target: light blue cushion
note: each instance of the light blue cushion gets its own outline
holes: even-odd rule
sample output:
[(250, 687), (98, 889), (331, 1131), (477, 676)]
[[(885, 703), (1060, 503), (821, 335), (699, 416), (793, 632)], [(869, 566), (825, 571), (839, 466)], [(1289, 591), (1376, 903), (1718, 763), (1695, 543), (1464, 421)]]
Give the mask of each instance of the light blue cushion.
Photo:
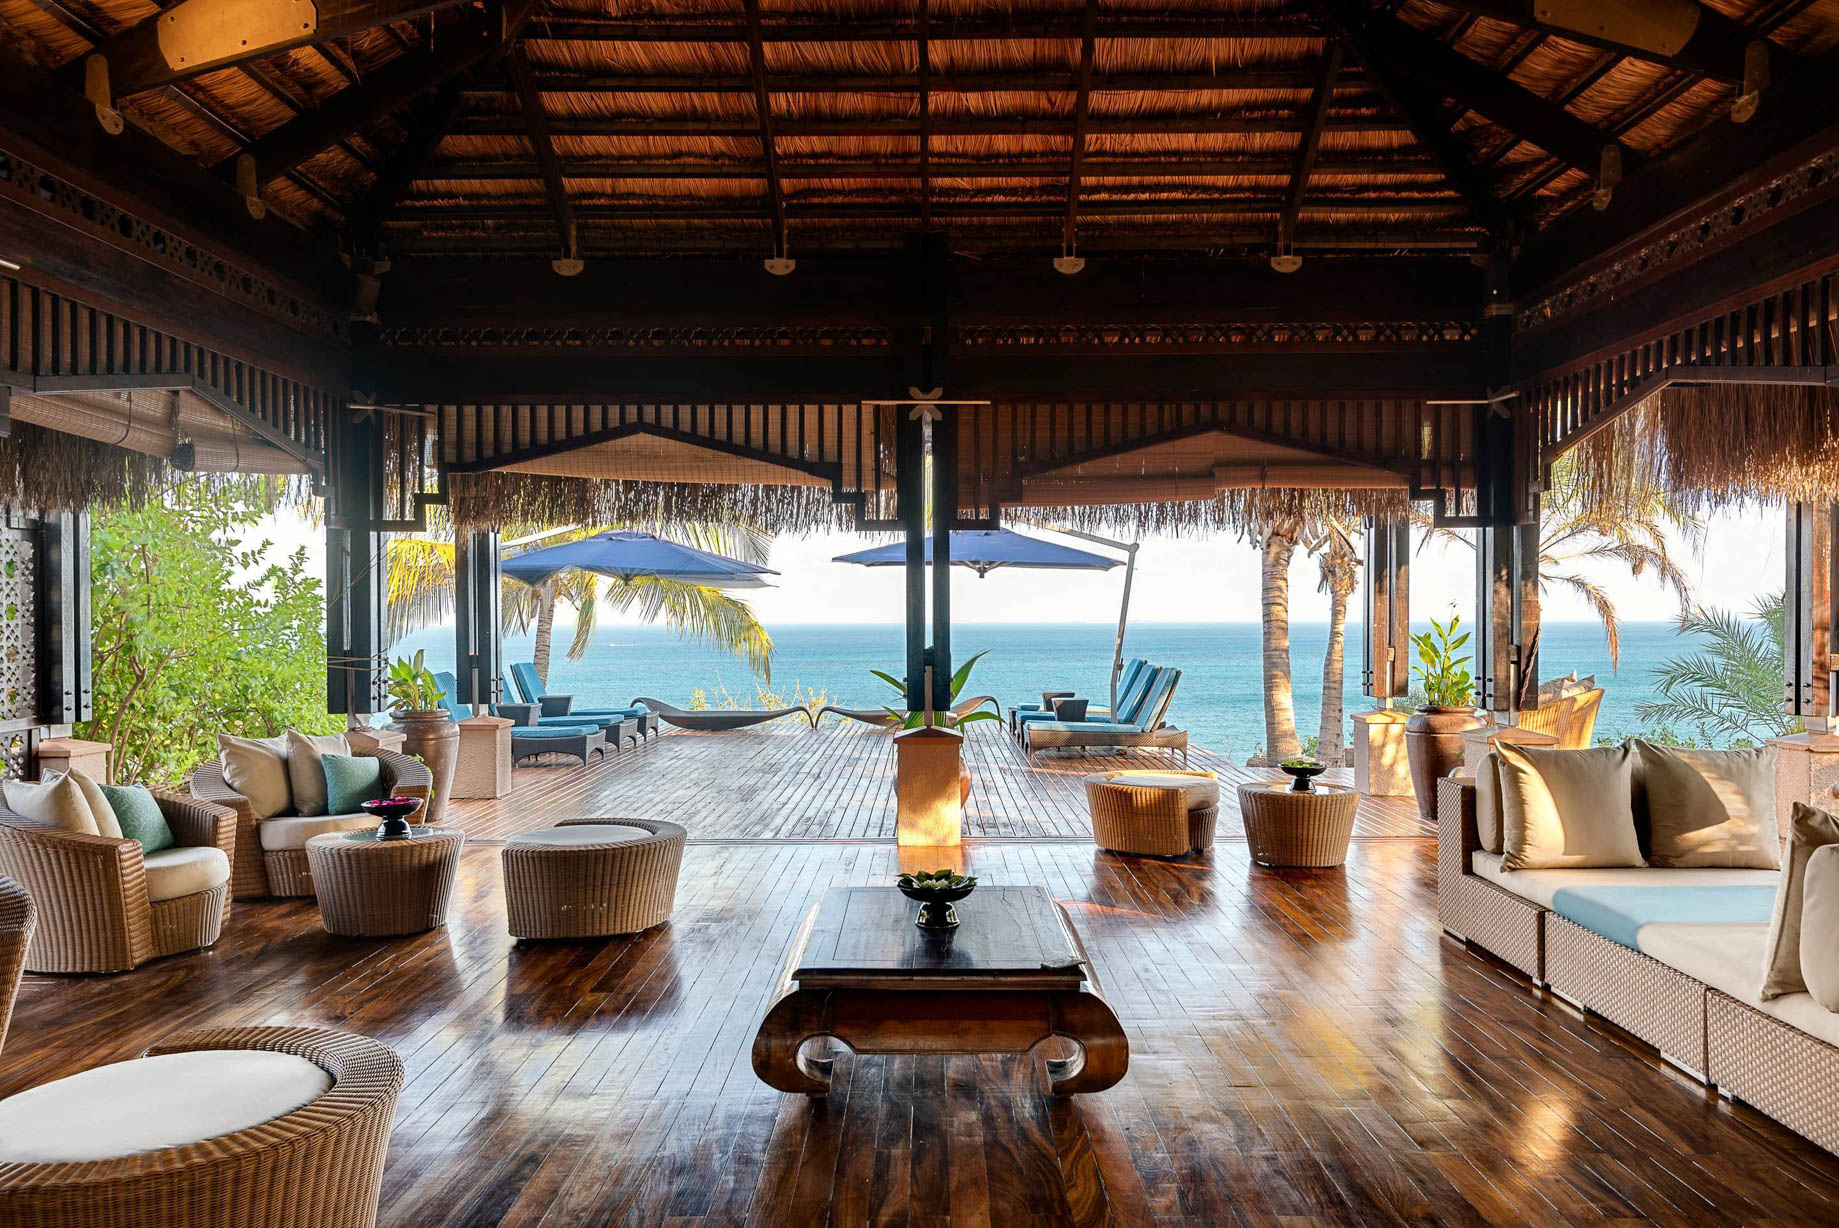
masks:
[(358, 813), (362, 802), (379, 799), (382, 795), (381, 761), (375, 757), (323, 754), (321, 760), (327, 783), (327, 813), (331, 815), (346, 815)]
[(136, 840), (142, 845), (144, 855), (175, 846), (176, 840), (165, 817), (152, 793), (144, 787), (136, 785), (123, 786), (103, 784), (100, 788), (114, 812), (124, 837)]
[(1051, 721), (1029, 722), (1028, 728), (1045, 730), (1129, 734), (1140, 734), (1145, 731), (1138, 725), (1104, 721), (1068, 722)]
[(1767, 924), (1771, 921), (1777, 888), (1773, 886), (1695, 886), (1588, 886), (1560, 888), (1553, 896), (1552, 911), (1581, 926), (1631, 949), (1640, 950), (1639, 932), (1647, 924)]

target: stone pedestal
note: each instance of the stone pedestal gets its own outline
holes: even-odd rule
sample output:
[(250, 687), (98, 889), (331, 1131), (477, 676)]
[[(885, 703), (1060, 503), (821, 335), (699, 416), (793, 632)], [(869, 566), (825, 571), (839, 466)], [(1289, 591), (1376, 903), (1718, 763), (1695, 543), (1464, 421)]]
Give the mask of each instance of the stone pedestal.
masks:
[(920, 727), (895, 735), (898, 845), (903, 846), (958, 846), (962, 837), (962, 800), (960, 771), (963, 735), (957, 731), (936, 727)]
[(1556, 748), (1559, 740), (1550, 734), (1514, 726), (1493, 725), (1474, 730), (1463, 735), (1464, 754), (1463, 775), (1475, 776), (1481, 762), (1497, 740), (1537, 748)]
[(514, 724), (510, 719), (491, 716), (475, 716), (459, 721), (459, 747), (451, 793), (454, 799), (494, 799), (504, 796), (510, 789), (512, 766), (511, 730)]
[(37, 769), (40, 780), (55, 772), (79, 771), (100, 783), (113, 783), (110, 778), (109, 759), (112, 744), (72, 738), (56, 738), (39, 742), (36, 748)]
[(403, 748), (404, 734), (400, 731), (384, 728), (369, 727), (346, 730), (347, 741), (353, 750), (370, 749), (382, 749), (401, 753)]
[(1352, 714), (1355, 789), (1361, 794), (1377, 797), (1415, 798), (1406, 749), (1405, 725), (1410, 713), (1403, 709), (1379, 709)]
[(1774, 800), (1779, 832), (1786, 837), (1794, 803), (1799, 801), (1830, 812), (1837, 806), (1833, 791), (1835, 784), (1839, 784), (1839, 734), (1827, 732), (1809, 732), (1769, 740), (1768, 744), (1776, 749)]

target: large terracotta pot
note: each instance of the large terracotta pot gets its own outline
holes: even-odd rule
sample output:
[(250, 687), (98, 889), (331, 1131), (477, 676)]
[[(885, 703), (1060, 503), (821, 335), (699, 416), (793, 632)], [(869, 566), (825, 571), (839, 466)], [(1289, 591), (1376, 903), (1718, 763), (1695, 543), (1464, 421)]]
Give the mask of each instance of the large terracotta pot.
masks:
[(1481, 727), (1485, 723), (1471, 707), (1418, 707), (1406, 722), (1405, 735), (1408, 761), (1421, 817), (1427, 821), (1435, 821), (1437, 782), (1463, 763), (1462, 733)]
[(429, 800), (422, 816), (417, 816), (417, 821), (429, 825), (438, 825), (443, 818), (451, 788), (457, 759), (459, 732), (457, 725), (445, 710), (425, 711), (397, 710), (391, 714), (394, 719), (391, 727), (404, 734), (404, 752), (420, 758), (431, 771), (433, 782)]
[(961, 763), (959, 769), (960, 795), (960, 802), (961, 806), (967, 802), (972, 789), (972, 775), (968, 765)]

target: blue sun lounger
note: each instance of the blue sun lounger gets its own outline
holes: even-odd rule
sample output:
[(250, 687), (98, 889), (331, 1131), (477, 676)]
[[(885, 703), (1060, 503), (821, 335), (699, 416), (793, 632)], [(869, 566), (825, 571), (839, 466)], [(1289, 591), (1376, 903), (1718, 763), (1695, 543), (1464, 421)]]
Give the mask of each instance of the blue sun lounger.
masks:
[[(1125, 665), (1118, 691), (1118, 711), (1124, 720), (1133, 720), (1148, 689), (1154, 669), (1143, 658), (1133, 658)], [(1023, 726), (1030, 721), (1061, 719), (1059, 713), (1042, 705), (1024, 704), (1011, 709), (1011, 730), (1020, 740)], [(1077, 719), (1081, 721), (1105, 721), (1113, 719), (1109, 708), (1089, 708)]]
[(510, 679), (525, 702), (539, 705), (540, 711), (536, 723), (569, 723), (585, 718), (604, 718), (608, 721), (630, 719), (639, 721), (640, 736), (648, 736), (658, 733), (661, 727), (658, 715), (641, 703), (625, 707), (573, 708), (573, 695), (554, 694), (547, 691), (532, 662), (520, 662), (510, 666)]
[[(511, 703), (490, 705), (491, 714), (516, 721), (511, 730), (512, 763), (545, 754), (562, 754), (577, 757), (585, 765), (595, 753), (605, 757), (610, 731), (592, 721), (582, 721), (572, 725), (535, 725), (535, 705)], [(456, 702), (457, 680), (451, 672), (437, 672), (434, 678), (443, 691), (441, 702), (455, 722), (469, 718), (473, 714)], [(618, 733), (613, 732), (614, 748), (618, 749)]]

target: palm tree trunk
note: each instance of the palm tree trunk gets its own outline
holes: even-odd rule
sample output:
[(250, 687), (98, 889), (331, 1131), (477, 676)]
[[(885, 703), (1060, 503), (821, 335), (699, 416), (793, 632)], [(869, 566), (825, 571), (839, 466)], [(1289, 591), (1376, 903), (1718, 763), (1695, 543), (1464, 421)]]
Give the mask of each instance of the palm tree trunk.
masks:
[(553, 579), (540, 586), (538, 593), (539, 605), (533, 647), (533, 664), (539, 679), (546, 688), (551, 652), (554, 620), (557, 601), (557, 584)]
[(1320, 713), (1317, 758), (1322, 762), (1331, 766), (1343, 764), (1346, 743), (1343, 711), (1344, 655), (1347, 616), (1351, 589), (1336, 581), (1331, 588), (1331, 606), (1328, 640), (1324, 658), (1322, 698)]
[(1287, 519), (1268, 528), (1262, 543), (1262, 643), (1265, 728), (1265, 753), (1267, 762), (1274, 763), (1300, 755), (1300, 744), (1295, 725), (1289, 630), (1289, 568), (1298, 539), (1299, 527)]

